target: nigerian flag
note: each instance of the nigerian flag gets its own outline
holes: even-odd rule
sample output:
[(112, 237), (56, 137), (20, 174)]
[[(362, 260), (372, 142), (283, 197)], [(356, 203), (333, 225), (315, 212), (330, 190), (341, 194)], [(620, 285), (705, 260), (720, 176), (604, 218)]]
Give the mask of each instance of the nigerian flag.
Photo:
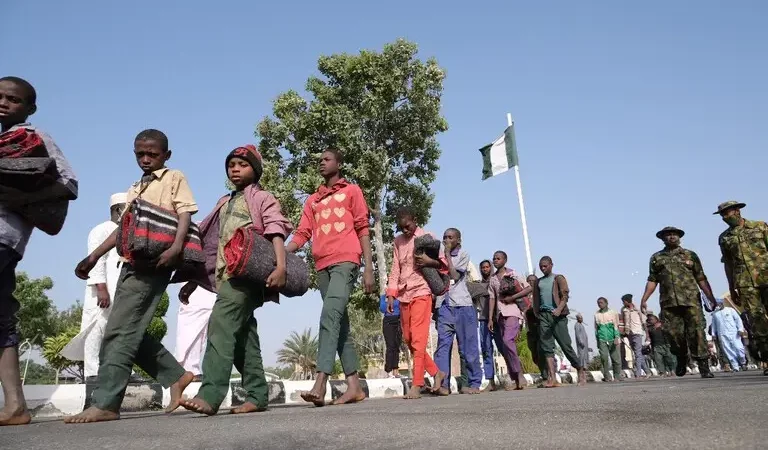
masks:
[(483, 147), (479, 151), (481, 152), (483, 160), (482, 179), (484, 180), (507, 171), (509, 169), (518, 165), (518, 158), (515, 139), (514, 128), (514, 124), (507, 127), (502, 136), (492, 143)]

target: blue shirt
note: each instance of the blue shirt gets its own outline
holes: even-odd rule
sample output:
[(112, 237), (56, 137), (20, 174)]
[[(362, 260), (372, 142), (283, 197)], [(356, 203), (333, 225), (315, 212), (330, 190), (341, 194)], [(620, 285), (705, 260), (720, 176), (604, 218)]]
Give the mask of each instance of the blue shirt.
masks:
[(540, 305), (540, 310), (547, 311), (553, 311), (556, 306), (553, 297), (554, 273), (549, 275), (538, 280), (539, 297)]
[(400, 316), (400, 304), (399, 300), (395, 299), (393, 306), (393, 312), (389, 313), (387, 310), (387, 296), (383, 294), (380, 298), (380, 311), (386, 316)]

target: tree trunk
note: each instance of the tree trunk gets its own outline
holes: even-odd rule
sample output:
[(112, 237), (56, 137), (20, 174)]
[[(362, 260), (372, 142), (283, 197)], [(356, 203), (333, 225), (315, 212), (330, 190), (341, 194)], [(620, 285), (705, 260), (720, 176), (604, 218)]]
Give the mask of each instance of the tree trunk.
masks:
[(55, 385), (58, 385), (59, 383), (59, 375), (60, 371), (57, 367), (55, 374)]
[(374, 235), (376, 251), (376, 262), (379, 276), (380, 294), (384, 294), (386, 292), (388, 271), (387, 272), (387, 267), (384, 244), (382, 221), (381, 217), (382, 215), (380, 204), (374, 212)]

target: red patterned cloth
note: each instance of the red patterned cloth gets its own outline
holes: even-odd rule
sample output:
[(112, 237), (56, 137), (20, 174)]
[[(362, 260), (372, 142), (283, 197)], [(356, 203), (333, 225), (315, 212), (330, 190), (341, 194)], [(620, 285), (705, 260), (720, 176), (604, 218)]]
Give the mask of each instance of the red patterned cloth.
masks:
[[(170, 248), (175, 240), (178, 224), (178, 216), (175, 212), (166, 210), (144, 200), (136, 199), (131, 204), (122, 219), (118, 230), (116, 248), (119, 255), (131, 261), (150, 261), (156, 259), (165, 251)], [(203, 264), (204, 260), (199, 229), (196, 224), (191, 223), (184, 243), (182, 265), (197, 264)]]
[[(263, 284), (276, 267), (276, 262), (273, 244), (258, 233), (254, 227), (238, 228), (231, 239), (224, 248), (224, 254), (227, 265), (226, 270), (234, 278), (241, 278), (250, 281)], [(279, 292), (287, 297), (301, 296), (307, 292), (310, 286), (309, 269), (305, 261), (294, 253), (288, 253), (286, 261), (286, 286)]]

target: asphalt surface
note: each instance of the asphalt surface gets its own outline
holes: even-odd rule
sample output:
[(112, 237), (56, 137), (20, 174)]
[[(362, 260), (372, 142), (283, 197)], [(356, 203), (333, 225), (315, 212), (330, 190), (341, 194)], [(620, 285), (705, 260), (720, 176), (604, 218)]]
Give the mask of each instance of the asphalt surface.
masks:
[(407, 449), (471, 449), (474, 445), (483, 450), (519, 448), (526, 449), (659, 449), (684, 448), (747, 449), (768, 448), (768, 427), (764, 424), (768, 411), (768, 378), (754, 371), (735, 375), (721, 374), (715, 380), (703, 380), (696, 376), (668, 380), (628, 381), (616, 384), (592, 383), (582, 388), (571, 386), (554, 389), (531, 388), (521, 392), (502, 392), (472, 396), (463, 395), (407, 401), (398, 399), (370, 400), (357, 405), (318, 408), (310, 407), (276, 407), (267, 412), (244, 416), (220, 415), (208, 418), (186, 412), (169, 416), (154, 413), (126, 416), (118, 422), (82, 425), (66, 425), (59, 421), (45, 421), (22, 427), (0, 428), (0, 449), (78, 449), (332, 449), (336, 450)]

